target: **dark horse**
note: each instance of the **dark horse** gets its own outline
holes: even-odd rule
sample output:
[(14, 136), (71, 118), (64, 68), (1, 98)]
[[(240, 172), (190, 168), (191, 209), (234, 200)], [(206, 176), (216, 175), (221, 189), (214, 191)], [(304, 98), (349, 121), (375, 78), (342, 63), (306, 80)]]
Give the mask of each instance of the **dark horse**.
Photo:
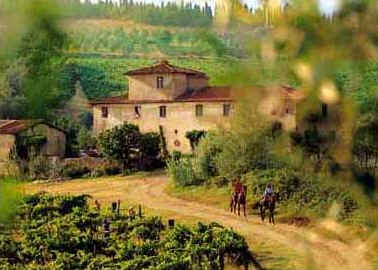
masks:
[(269, 223), (271, 223), (275, 224), (274, 217), (275, 205), (279, 198), (279, 194), (277, 193), (272, 194), (274, 195), (268, 196), (259, 202), (257, 203), (260, 210), (260, 215), (263, 222), (265, 218), (265, 211), (268, 210), (269, 212)]
[(238, 192), (234, 191), (231, 196), (230, 205), (230, 210), (236, 214), (236, 207), (238, 211), (238, 215), (240, 216), (240, 207), (242, 204), (243, 208), (243, 212), (245, 217), (247, 216), (246, 213), (246, 205), (247, 187), (244, 185), (243, 185), (240, 191), (241, 192)]

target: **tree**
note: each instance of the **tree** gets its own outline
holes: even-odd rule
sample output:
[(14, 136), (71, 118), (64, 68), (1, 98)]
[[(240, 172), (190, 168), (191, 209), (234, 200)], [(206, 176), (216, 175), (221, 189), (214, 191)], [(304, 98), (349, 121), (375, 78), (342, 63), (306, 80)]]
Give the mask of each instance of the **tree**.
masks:
[(95, 148), (97, 143), (96, 138), (92, 136), (91, 131), (86, 128), (87, 127), (82, 127), (79, 131), (77, 137), (78, 144), (80, 148), (80, 149), (89, 150)]
[(357, 129), (355, 133), (353, 147), (353, 152), (355, 164), (359, 168), (365, 171), (369, 171), (375, 174), (377, 170), (378, 166), (378, 113), (376, 112), (366, 113), (358, 122), (357, 125)]
[(115, 127), (100, 134), (98, 141), (100, 152), (109, 159), (115, 160), (121, 163), (125, 172), (128, 169), (150, 169), (154, 167), (153, 165), (156, 160), (157, 162), (160, 151), (159, 141), (160, 142), (159, 134), (154, 133), (141, 134), (138, 126), (127, 123), (123, 124)]
[[(60, 24), (61, 15), (59, 10), (54, 1), (40, 0), (35, 0), (26, 2), (18, 1), (6, 12), (15, 16), (15, 21), (20, 20), (25, 23), (13, 26), (6, 25), (3, 35), (5, 40), (12, 40), (16, 42), (9, 42), (9, 48), (1, 49), (6, 52), (1, 67), (0, 73), (4, 72), (9, 74), (6, 84), (8, 84), (10, 91), (8, 95), (8, 99), (13, 97), (19, 103), (9, 108), (18, 108), (16, 116), (12, 112), (12, 117), (21, 118), (25, 117), (37, 119), (41, 118), (47, 119), (51, 111), (61, 106), (64, 100), (64, 89), (59, 88), (58, 78), (57, 74), (60, 72), (65, 60), (63, 52), (67, 43), (67, 37)], [(10, 71), (6, 70), (13, 65), (17, 62), (17, 72)], [(8, 102), (4, 102), (1, 107), (8, 105)], [(13, 31), (6, 31), (11, 28)]]
[(193, 151), (198, 144), (202, 137), (204, 137), (206, 135), (206, 131), (202, 130), (194, 130), (186, 132), (185, 136), (190, 142), (190, 143), (191, 148)]
[(160, 153), (160, 136), (159, 134), (154, 132), (150, 132), (142, 135), (140, 147), (140, 153), (139, 168), (143, 170), (147, 170), (152, 168), (159, 167), (160, 164), (161, 166), (161, 161), (159, 157)]
[(124, 123), (123, 125), (115, 127), (100, 134), (98, 140), (101, 153), (105, 155), (107, 158), (115, 160), (120, 162), (123, 166), (124, 171), (133, 164), (132, 163), (138, 155), (139, 150), (141, 143), (141, 134), (139, 130), (139, 127), (132, 124)]

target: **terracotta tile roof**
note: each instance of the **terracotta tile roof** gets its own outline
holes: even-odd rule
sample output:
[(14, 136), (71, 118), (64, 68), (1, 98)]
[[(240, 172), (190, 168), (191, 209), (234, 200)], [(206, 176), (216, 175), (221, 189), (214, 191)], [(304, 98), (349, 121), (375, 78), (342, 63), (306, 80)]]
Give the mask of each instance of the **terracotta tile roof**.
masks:
[(36, 121), (30, 120), (2, 120), (0, 123), (0, 134), (17, 134), (22, 131), (23, 131), (36, 124)]
[(42, 120), (0, 120), (0, 134), (8, 134), (15, 135), (32, 127), (42, 123), (61, 131), (66, 132), (50, 124), (46, 123)]
[(124, 74), (127, 75), (137, 75), (158, 74), (164, 74), (179, 73), (196, 76), (208, 79), (207, 75), (204, 73), (196, 70), (185, 68), (180, 67), (169, 64), (168, 61), (164, 60), (159, 63), (159, 64), (152, 66), (139, 69), (130, 71)]
[[(121, 96), (105, 98), (100, 100), (94, 100), (90, 102), (91, 105), (102, 104), (137, 104), (160, 103), (190, 102), (231, 102), (235, 100), (235, 96), (232, 94), (241, 90), (237, 88), (225, 87), (207, 87), (203, 89), (191, 92), (187, 92), (173, 100), (147, 100), (149, 99), (141, 100), (129, 100), (126, 95)], [(299, 102), (305, 98), (303, 91), (297, 90), (293, 88), (286, 86), (281, 86), (278, 88), (283, 98), (288, 98), (294, 100), (295, 102)], [(253, 87), (250, 91), (255, 91), (259, 90), (263, 91), (264, 88), (257, 88)]]
[(194, 101), (232, 101), (233, 99), (232, 95), (231, 94), (231, 87), (207, 87), (201, 90), (191, 92), (187, 92), (177, 98), (176, 101), (181, 101), (185, 102)]
[(100, 104), (126, 104), (130, 102), (125, 94), (120, 96), (109, 97), (105, 98), (96, 100), (92, 100), (88, 103), (91, 105)]
[(158, 103), (164, 103), (187, 102), (213, 102), (232, 101), (231, 92), (231, 87), (207, 87), (202, 90), (191, 92), (187, 92), (173, 100), (147, 100), (149, 99), (141, 100), (130, 100), (125, 96), (111, 97), (93, 101), (90, 102), (91, 105), (102, 104), (135, 104)]

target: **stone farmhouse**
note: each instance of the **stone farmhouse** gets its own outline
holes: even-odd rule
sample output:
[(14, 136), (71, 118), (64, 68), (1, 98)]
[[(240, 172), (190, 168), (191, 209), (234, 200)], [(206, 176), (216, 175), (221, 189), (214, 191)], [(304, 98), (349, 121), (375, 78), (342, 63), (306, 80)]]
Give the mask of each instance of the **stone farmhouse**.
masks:
[[(186, 132), (196, 130), (210, 130), (219, 127), (227, 127), (234, 108), (236, 99), (233, 93), (235, 93), (231, 87), (218, 87), (209, 85), (209, 78), (206, 74), (196, 70), (174, 66), (165, 61), (161, 62), (153, 66), (130, 71), (125, 74), (129, 79), (129, 91), (127, 96), (111, 97), (90, 102), (93, 108), (94, 127), (94, 136), (105, 130), (121, 124), (125, 121), (139, 126), (142, 132), (159, 132), (160, 126), (165, 136), (168, 150), (171, 152), (175, 150), (187, 153), (191, 151), (190, 142), (185, 136)], [(297, 101), (297, 91), (289, 87), (278, 87), (265, 96), (258, 109), (273, 120), (281, 122), (284, 129), (292, 129), (296, 127), (295, 120), (295, 105)]]
[[(19, 143), (26, 146), (34, 146), (36, 151), (40, 154), (47, 157), (57, 157), (61, 158), (65, 156), (66, 136), (64, 131), (40, 120), (0, 120), (0, 165), (5, 162), (9, 161), (10, 155), (16, 144)], [(24, 155), (20, 158), (24, 158), (28, 153), (24, 151), (19, 155)]]

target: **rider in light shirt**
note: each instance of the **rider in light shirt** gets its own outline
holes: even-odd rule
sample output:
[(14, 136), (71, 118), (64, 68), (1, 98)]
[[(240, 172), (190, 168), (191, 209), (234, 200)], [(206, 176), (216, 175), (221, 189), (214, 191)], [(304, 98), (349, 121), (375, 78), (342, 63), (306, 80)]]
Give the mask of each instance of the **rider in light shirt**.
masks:
[(264, 199), (268, 196), (272, 196), (274, 194), (273, 185), (270, 183), (268, 183), (264, 192)]

